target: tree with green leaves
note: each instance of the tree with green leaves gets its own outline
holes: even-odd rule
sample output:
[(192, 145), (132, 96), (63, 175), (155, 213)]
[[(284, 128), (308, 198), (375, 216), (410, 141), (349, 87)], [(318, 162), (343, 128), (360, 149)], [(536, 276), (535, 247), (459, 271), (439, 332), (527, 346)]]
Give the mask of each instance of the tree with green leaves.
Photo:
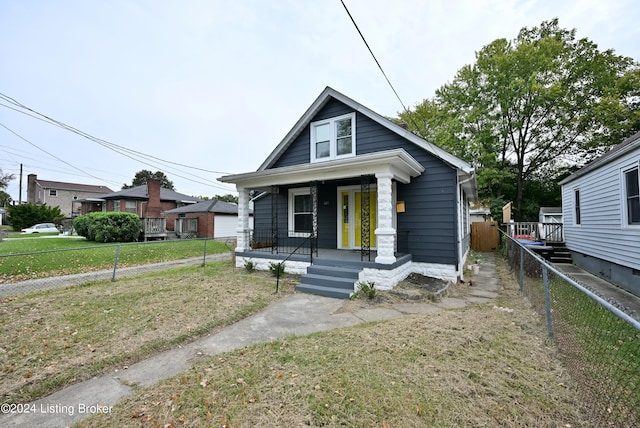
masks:
[(132, 181), (131, 185), (123, 184), (122, 189), (126, 189), (143, 185), (146, 185), (149, 179), (152, 178), (160, 180), (161, 184), (161, 187), (166, 188), (171, 190), (175, 190), (173, 182), (169, 180), (165, 174), (161, 171), (154, 172), (147, 170), (141, 170), (136, 173)]
[(16, 232), (24, 228), (26, 228), (38, 223), (47, 223), (51, 222), (59, 225), (64, 217), (59, 207), (51, 207), (45, 204), (34, 204), (29, 203), (25, 204), (7, 206), (8, 214), (8, 222)]
[(14, 174), (3, 174), (2, 169), (0, 169), (0, 189), (6, 189), (8, 186), (9, 182), (15, 178)]
[(0, 191), (0, 207), (5, 207), (9, 205), (12, 201), (12, 200), (11, 196), (7, 193), (3, 191)]
[(435, 97), (417, 105), (413, 111), (400, 114), (401, 119), (409, 124), (410, 130), (477, 166), (480, 196), (490, 204), (495, 199), (513, 200), (516, 220), (523, 220), (531, 216), (531, 210), (523, 210), (526, 188), (535, 181), (555, 180), (563, 167), (586, 163), (640, 129), (640, 66), (633, 59), (617, 55), (611, 50), (602, 51), (588, 39), (576, 39), (576, 30), (561, 29), (555, 19), (532, 28), (523, 28), (515, 40), (498, 39), (476, 52), (476, 63), (460, 69), (453, 80), (436, 91)]

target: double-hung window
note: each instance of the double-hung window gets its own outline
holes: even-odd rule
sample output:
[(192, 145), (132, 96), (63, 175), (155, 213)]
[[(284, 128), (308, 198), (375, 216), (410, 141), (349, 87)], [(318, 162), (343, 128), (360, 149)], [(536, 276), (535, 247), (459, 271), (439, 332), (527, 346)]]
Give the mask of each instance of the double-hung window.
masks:
[(125, 212), (137, 214), (137, 202), (134, 200), (126, 200), (125, 203)]
[(626, 207), (626, 215), (627, 225), (640, 225), (640, 192), (639, 171), (639, 167), (634, 168), (624, 172), (624, 192)]
[(306, 188), (289, 189), (289, 201), (288, 205), (289, 217), (289, 236), (309, 236), (312, 231), (313, 215), (312, 201), (311, 199), (310, 190), (307, 186)]
[(350, 114), (311, 123), (311, 162), (317, 162), (352, 156), (355, 156), (355, 112)]
[(574, 224), (579, 225), (581, 224), (581, 217), (580, 196), (580, 191), (579, 189), (575, 189), (574, 194), (574, 206), (575, 210), (574, 214), (575, 214)]

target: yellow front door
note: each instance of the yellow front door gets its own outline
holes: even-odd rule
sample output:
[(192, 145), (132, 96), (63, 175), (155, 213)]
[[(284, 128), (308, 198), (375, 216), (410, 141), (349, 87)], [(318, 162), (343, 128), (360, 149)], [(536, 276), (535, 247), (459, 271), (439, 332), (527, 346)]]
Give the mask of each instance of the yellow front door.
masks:
[[(351, 249), (359, 249), (362, 245), (362, 195), (360, 191), (352, 190), (345, 190), (340, 192), (341, 209), (340, 222), (341, 221), (339, 242), (340, 248)], [(369, 201), (369, 214), (370, 218), (369, 223), (370, 248), (376, 248), (376, 241), (375, 230), (377, 226), (377, 191), (371, 191)]]

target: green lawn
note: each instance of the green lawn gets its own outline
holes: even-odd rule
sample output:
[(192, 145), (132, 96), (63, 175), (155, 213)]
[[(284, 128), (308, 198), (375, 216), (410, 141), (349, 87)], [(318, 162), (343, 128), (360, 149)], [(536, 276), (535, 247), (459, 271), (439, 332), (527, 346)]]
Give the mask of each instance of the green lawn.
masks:
[(205, 250), (208, 255), (230, 251), (230, 247), (224, 243), (212, 240), (159, 241), (143, 243), (102, 244), (85, 240), (65, 237), (37, 237), (30, 239), (6, 239), (0, 243), (0, 283), (5, 282), (79, 273), (112, 268), (118, 251), (118, 266), (122, 267), (202, 256)]

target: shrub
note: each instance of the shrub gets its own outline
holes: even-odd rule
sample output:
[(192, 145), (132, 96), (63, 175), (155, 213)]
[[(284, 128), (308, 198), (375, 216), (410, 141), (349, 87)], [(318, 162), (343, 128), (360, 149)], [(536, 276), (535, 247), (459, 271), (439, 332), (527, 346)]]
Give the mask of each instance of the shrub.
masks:
[(285, 272), (285, 265), (284, 263), (280, 263), (270, 262), (269, 267), (270, 272), (271, 272), (274, 276), (279, 277)]
[(80, 236), (84, 236), (87, 240), (101, 242), (130, 242), (137, 241), (143, 230), (142, 220), (136, 215), (132, 213), (118, 212), (95, 212), (77, 217), (74, 221), (73, 225), (75, 230)]
[(26, 204), (10, 206), (8, 208), (8, 221), (14, 231), (19, 231), (24, 228), (26, 228), (39, 223), (55, 223), (59, 225), (60, 221), (64, 218), (59, 207), (52, 207), (45, 205), (47, 204), (37, 205), (28, 203)]
[(356, 297), (363, 296), (370, 300), (374, 299), (376, 295), (375, 282), (365, 281), (367, 282), (357, 282), (358, 290), (355, 294)]
[(253, 261), (249, 260), (247, 260), (244, 264), (244, 269), (248, 272), (253, 272), (255, 269), (255, 264)]

